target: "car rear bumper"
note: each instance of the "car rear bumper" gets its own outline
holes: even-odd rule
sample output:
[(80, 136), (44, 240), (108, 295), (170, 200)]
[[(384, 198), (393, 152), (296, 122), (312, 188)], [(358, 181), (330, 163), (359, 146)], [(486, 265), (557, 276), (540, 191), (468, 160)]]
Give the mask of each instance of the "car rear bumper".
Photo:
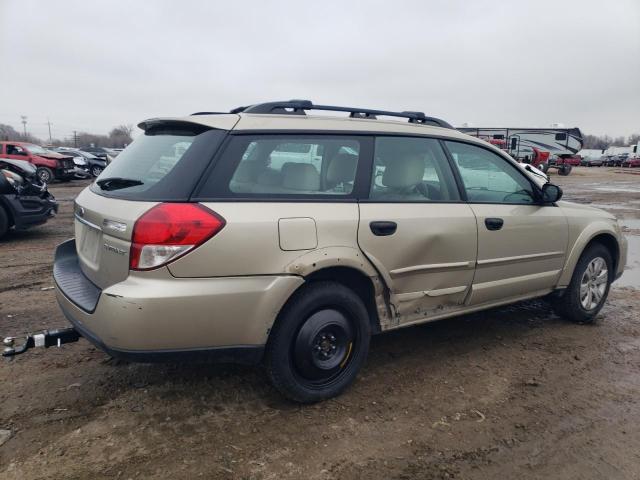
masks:
[(195, 278), (175, 278), (165, 269), (148, 272), (132, 272), (126, 280), (102, 290), (92, 284), (82, 272), (75, 251), (75, 241), (71, 240), (60, 245), (56, 251), (54, 274), (57, 300), (65, 316), (84, 337), (111, 355), (144, 362), (181, 358), (251, 363), (260, 359), (270, 330), (277, 315), (288, 298), (304, 282), (300, 276), (270, 276)]

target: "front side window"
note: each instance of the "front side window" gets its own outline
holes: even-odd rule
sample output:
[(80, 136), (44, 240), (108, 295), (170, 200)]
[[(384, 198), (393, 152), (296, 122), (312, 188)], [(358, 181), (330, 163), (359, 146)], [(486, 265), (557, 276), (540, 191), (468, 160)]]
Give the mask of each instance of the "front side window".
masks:
[(458, 201), (459, 197), (454, 178), (446, 158), (438, 140), (425, 138), (397, 137), (377, 137), (375, 144), (374, 165), (369, 198), (373, 201), (386, 202), (437, 202)]
[(21, 146), (8, 144), (6, 147), (6, 151), (8, 155), (20, 155), (25, 156), (29, 155), (27, 153)]
[[(275, 136), (243, 136), (235, 137), (223, 156), (222, 163), (232, 166), (232, 173), (225, 189), (233, 196), (253, 196), (257, 195), (284, 196), (296, 195), (309, 196), (346, 196), (353, 192), (358, 162), (361, 150), (361, 141), (351, 137), (336, 137), (326, 136), (314, 138)], [(205, 191), (212, 191), (211, 187), (205, 185)]]
[(481, 147), (453, 141), (445, 141), (446, 145), (458, 167), (469, 202), (487, 203), (530, 204), (535, 203), (535, 197), (532, 185), (516, 167), (497, 154)]

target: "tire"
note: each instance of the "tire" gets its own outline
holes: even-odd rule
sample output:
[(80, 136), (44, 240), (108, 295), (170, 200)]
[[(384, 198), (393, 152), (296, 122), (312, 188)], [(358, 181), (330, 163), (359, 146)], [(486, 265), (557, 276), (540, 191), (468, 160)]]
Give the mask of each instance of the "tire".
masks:
[(569, 175), (572, 169), (571, 165), (566, 164), (559, 167), (558, 172), (558, 174), (562, 176), (566, 176)]
[(321, 281), (311, 283), (295, 293), (282, 310), (270, 335), (265, 352), (265, 366), (268, 377), (276, 389), (290, 400), (302, 403), (313, 403), (337, 396), (353, 383), (368, 354), (371, 332), (367, 309), (359, 296), (350, 289), (338, 283)]
[(10, 226), (9, 221), (9, 217), (7, 213), (4, 208), (0, 204), (0, 239), (3, 238), (9, 229)]
[(545, 162), (540, 164), (539, 168), (542, 172), (546, 174), (548, 172), (549, 168), (549, 164)]
[(54, 175), (52, 171), (52, 170), (47, 167), (38, 167), (36, 171), (36, 173), (39, 179), (44, 183), (49, 183), (54, 179)]
[(93, 177), (98, 177), (101, 173), (103, 170), (103, 168), (97, 165), (95, 165), (91, 167), (90, 172)]
[[(584, 251), (575, 268), (570, 284), (561, 296), (552, 301), (552, 305), (557, 314), (571, 321), (579, 323), (593, 323), (597, 315), (606, 301), (614, 274), (612, 257), (608, 249), (600, 243), (594, 243)], [(600, 299), (595, 303), (596, 297), (591, 296), (586, 299), (580, 294), (588, 275), (587, 269), (598, 259), (603, 260), (606, 267), (606, 279), (604, 283), (596, 284), (604, 286), (599, 293)], [(586, 284), (599, 288), (592, 280)], [(589, 302), (585, 301), (591, 298)]]

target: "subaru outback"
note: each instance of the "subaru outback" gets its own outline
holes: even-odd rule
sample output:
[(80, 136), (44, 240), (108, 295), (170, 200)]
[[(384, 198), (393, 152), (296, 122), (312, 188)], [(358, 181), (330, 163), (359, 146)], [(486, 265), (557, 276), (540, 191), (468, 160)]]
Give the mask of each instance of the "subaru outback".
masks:
[[(353, 382), (366, 359), (372, 334), (539, 297), (547, 297), (560, 315), (577, 322), (592, 322), (604, 304), (611, 283), (623, 273), (627, 247), (616, 218), (601, 210), (560, 200), (562, 189), (521, 168), (503, 151), (420, 112), (391, 112), (314, 104), (309, 101), (287, 101), (242, 107), (225, 114), (201, 112), (184, 118), (153, 118), (139, 124), (144, 132), (77, 197), (75, 207), (75, 237), (56, 248), (54, 271), (57, 299), (73, 330), (113, 356), (138, 361), (195, 358), (247, 363), (263, 363), (273, 385), (289, 399), (309, 403), (338, 395)], [(346, 112), (348, 116), (309, 115), (315, 111)]]

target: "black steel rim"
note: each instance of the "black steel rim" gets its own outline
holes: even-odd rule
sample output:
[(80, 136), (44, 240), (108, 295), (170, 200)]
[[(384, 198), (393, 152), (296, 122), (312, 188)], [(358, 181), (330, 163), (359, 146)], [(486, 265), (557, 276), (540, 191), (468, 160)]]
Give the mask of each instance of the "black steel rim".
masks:
[(321, 388), (327, 387), (339, 379), (348, 368), (353, 355), (354, 348), (357, 340), (357, 334), (346, 314), (336, 309), (324, 309), (311, 314), (301, 327), (293, 340), (293, 348), (292, 357), (294, 369), (298, 377), (310, 387)]

